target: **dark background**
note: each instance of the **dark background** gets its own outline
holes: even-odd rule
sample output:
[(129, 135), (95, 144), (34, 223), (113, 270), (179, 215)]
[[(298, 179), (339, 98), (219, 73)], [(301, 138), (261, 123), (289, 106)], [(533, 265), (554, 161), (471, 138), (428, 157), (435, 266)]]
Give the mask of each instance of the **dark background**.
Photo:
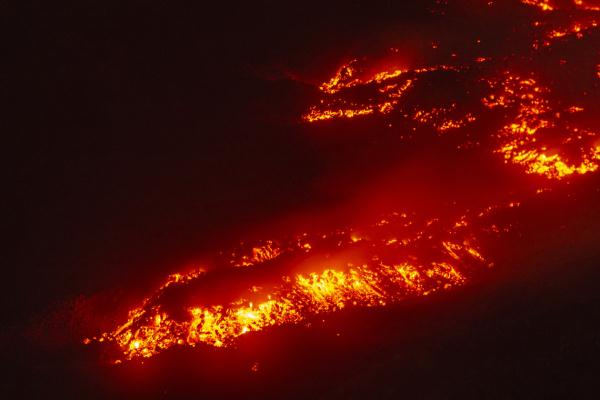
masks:
[(39, 1), (17, 16), (16, 41), (26, 79), (15, 91), (16, 100), (26, 111), (9, 143), (17, 146), (9, 155), (11, 179), (7, 194), (15, 205), (7, 220), (14, 235), (17, 267), (7, 269), (19, 292), (28, 291), (29, 295), (16, 297), (10, 292), (2, 312), (10, 319), (36, 309), (58, 294), (88, 292), (119, 280), (134, 281), (141, 278), (137, 268), (144, 268), (148, 275), (166, 267), (176, 268), (222, 234), (240, 236), (231, 230), (261, 223), (264, 218), (275, 218), (280, 212), (315, 201), (308, 185), (326, 162), (318, 157), (298, 118), (306, 109), (313, 87), (293, 79), (295, 71), (306, 71), (315, 83), (329, 76), (347, 54), (384, 20), (388, 25), (412, 8), (384, 2), (378, 4), (340, 3), (336, 4), (261, 2), (246, 4), (199, 5), (194, 3), (134, 2), (119, 3), (86, 1), (50, 5)]
[[(5, 136), (8, 178), (4, 186), (6, 248), (2, 316), (3, 362), (6, 398), (212, 397), (435, 398), (596, 398), (600, 339), (597, 290), (600, 223), (597, 177), (583, 181), (536, 216), (527, 215), (523, 236), (506, 239), (502, 267), (471, 287), (427, 303), (420, 301), (370, 313), (358, 311), (309, 330), (287, 328), (241, 342), (239, 350), (216, 353), (208, 349), (166, 355), (156, 362), (117, 369), (98, 365), (97, 355), (59, 337), (43, 341), (45, 316), (67, 310), (80, 297), (122, 290), (135, 299), (203, 252), (234, 243), (292, 212), (311, 212), (344, 203), (354, 190), (344, 180), (324, 191), (322, 176), (340, 171), (358, 186), (370, 180), (370, 173), (352, 175), (353, 167), (366, 165), (374, 149), (355, 137), (320, 139), (298, 118), (317, 97), (314, 85), (328, 78), (345, 59), (383, 49), (399, 38), (415, 53), (443, 31), (445, 43), (468, 52), (464, 37), (489, 37), (491, 53), (515, 46), (505, 41), (506, 22), (529, 13), (511, 13), (517, 2), (506, 2), (502, 21), (477, 20), (483, 8), (465, 0), (444, 29), (436, 25), (435, 2), (285, 2), (265, 1), (221, 4), (77, 1), (57, 3), (31, 2), (12, 9), (5, 7), (11, 42), (7, 54), (18, 63), (6, 81), (18, 124)], [(249, 373), (249, 366), (258, 360), (259, 373)]]

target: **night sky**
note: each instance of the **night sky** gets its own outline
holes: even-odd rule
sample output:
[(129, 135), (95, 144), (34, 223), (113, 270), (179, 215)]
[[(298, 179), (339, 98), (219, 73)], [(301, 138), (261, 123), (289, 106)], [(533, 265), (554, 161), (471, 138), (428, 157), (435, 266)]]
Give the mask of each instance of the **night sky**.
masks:
[[(600, 349), (600, 257), (600, 175), (597, 170), (557, 179), (533, 172), (496, 152), (498, 134), (510, 118), (511, 108), (488, 111), (482, 104), (489, 82), (505, 73), (534, 78), (548, 91), (547, 99), (560, 110), (564, 123), (543, 139), (552, 152), (573, 144), (572, 131), (600, 148), (600, 31), (596, 26), (543, 45), (545, 32), (581, 21), (600, 21), (600, 11), (574, 9), (568, 1), (552, 3), (567, 7), (551, 13), (516, 1), (433, 1), (259, 2), (208, 4), (197, 2), (34, 2), (6, 12), (17, 68), (7, 87), (18, 123), (6, 133), (8, 176), (4, 186), (6, 251), (0, 334), (5, 398), (543, 398), (596, 398)], [(356, 307), (245, 335), (229, 348), (175, 346), (147, 360), (110, 364), (114, 349), (97, 343), (84, 347), (82, 340), (112, 329), (170, 274), (215, 261), (221, 254), (244, 243), (308, 232), (328, 232), (359, 225), (396, 210), (442, 220), (516, 199), (521, 206), (499, 211), (490, 220), (500, 233), (480, 239), (494, 266), (472, 275), (465, 286), (376, 308)], [(303, 117), (313, 107), (338, 109), (373, 103), (378, 86), (360, 83), (328, 97), (318, 88), (354, 59), (363, 69), (359, 77), (364, 83), (374, 72), (445, 65), (462, 66), (455, 71), (436, 71), (414, 76), (415, 83), (391, 112), (308, 123)], [(221, 301), (257, 280), (277, 278), (296, 267), (292, 259), (265, 265), (264, 273), (212, 270), (202, 289)], [(448, 134), (413, 117), (418, 110), (443, 108), (475, 118)], [(579, 161), (578, 147), (560, 154)], [(198, 300), (198, 293), (185, 294), (186, 301)], [(182, 303), (184, 295), (174, 295), (169, 301)]]

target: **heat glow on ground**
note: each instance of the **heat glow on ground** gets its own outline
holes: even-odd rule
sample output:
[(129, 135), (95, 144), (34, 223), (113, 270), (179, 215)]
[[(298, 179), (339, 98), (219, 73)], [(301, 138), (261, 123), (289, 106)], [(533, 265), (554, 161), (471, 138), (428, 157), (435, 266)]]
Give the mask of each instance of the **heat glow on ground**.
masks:
[[(452, 218), (399, 211), (388, 213), (370, 224), (344, 227), (327, 232), (304, 232), (244, 245), (223, 252), (222, 267), (234, 271), (277, 267), (281, 275), (273, 282), (251, 284), (232, 301), (220, 304), (195, 304), (180, 302), (176, 311), (165, 300), (180, 292), (193, 292), (197, 284), (211, 275), (210, 268), (172, 275), (112, 330), (84, 340), (86, 344), (97, 342), (115, 344), (120, 353), (115, 362), (153, 356), (174, 346), (230, 346), (242, 335), (286, 324), (304, 323), (317, 316), (353, 307), (382, 307), (409, 297), (421, 297), (469, 283), (472, 276), (495, 265), (480, 244), (512, 228), (496, 224), (493, 219), (496, 212), (520, 206), (517, 194), (514, 200), (490, 205), (478, 210), (468, 210)], [(529, 9), (534, 16), (529, 27), (532, 31), (525, 62), (522, 55), (491, 56), (485, 52), (469, 59), (451, 57), (444, 63), (410, 66), (402, 65), (372, 72), (377, 60), (357, 58), (342, 65), (332, 77), (318, 85), (318, 103), (308, 106), (304, 115), (297, 117), (309, 125), (333, 124), (350, 120), (371, 118), (409, 137), (429, 132), (436, 137), (455, 136), (458, 144), (452, 151), (476, 148), (507, 168), (514, 168), (529, 177), (555, 183), (597, 172), (600, 162), (600, 140), (596, 107), (591, 107), (600, 83), (600, 53), (596, 47), (594, 64), (579, 67), (591, 82), (586, 92), (564, 95), (560, 87), (530, 61), (551, 59), (555, 47), (587, 40), (593, 42), (599, 38), (600, 5), (593, 1), (522, 0), (520, 6)], [(434, 104), (423, 102), (439, 79), (461, 84), (457, 98), (446, 97)], [(558, 64), (566, 68), (575, 61), (560, 59)], [(544, 190), (534, 186), (532, 193), (543, 196)]]

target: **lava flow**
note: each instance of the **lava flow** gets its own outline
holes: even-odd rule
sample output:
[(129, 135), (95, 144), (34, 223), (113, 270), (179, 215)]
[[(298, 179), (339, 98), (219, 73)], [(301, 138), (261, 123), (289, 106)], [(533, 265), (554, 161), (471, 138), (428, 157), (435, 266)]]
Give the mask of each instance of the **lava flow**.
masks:
[[(202, 343), (218, 347), (229, 345), (240, 335), (277, 325), (302, 322), (313, 316), (355, 306), (382, 306), (409, 296), (423, 296), (464, 283), (474, 271), (491, 265), (480, 252), (476, 239), (471, 232), (471, 218), (481, 222), (493, 209), (489, 209), (472, 216), (463, 216), (456, 221), (446, 224), (437, 219), (417, 222), (414, 216), (394, 213), (369, 226), (320, 234), (302, 234), (287, 240), (269, 241), (253, 246), (240, 256), (235, 252), (222, 264), (232, 269), (260, 268), (265, 264), (278, 262), (282, 264), (305, 265), (306, 272), (286, 275), (268, 289), (255, 285), (248, 288), (245, 295), (226, 305), (190, 306), (176, 313), (184, 318), (173, 318), (165, 309), (163, 302), (170, 292), (190, 290), (196, 282), (207, 278), (211, 273), (199, 272), (172, 275), (152, 297), (146, 299), (142, 306), (131, 311), (128, 320), (120, 326), (96, 339), (114, 341), (123, 349), (125, 358), (149, 357), (174, 345), (194, 345)], [(499, 228), (479, 226), (481, 230), (493, 233)]]
[[(324, 232), (308, 232), (266, 241), (224, 252), (229, 255), (202, 270), (171, 276), (157, 291), (129, 313), (127, 320), (111, 330), (85, 341), (117, 344), (120, 354), (118, 361), (151, 357), (174, 346), (230, 346), (242, 335), (285, 324), (304, 323), (317, 316), (352, 307), (382, 307), (409, 297), (424, 296), (461, 285), (495, 264), (486, 253), (484, 244), (511, 227), (497, 225), (489, 219), (499, 210), (516, 207), (525, 193), (519, 192), (512, 201), (482, 206), (480, 211), (460, 211), (452, 217), (433, 211), (429, 214), (390, 212), (374, 223)], [(310, 127), (341, 123), (350, 119), (371, 118), (378, 124), (397, 130), (405, 138), (431, 134), (435, 138), (455, 137), (456, 151), (480, 150), (499, 165), (514, 168), (537, 183), (559, 181), (596, 172), (600, 164), (600, 141), (597, 122), (597, 90), (600, 78), (600, 54), (597, 47), (594, 64), (577, 66), (589, 83), (582, 91), (568, 89), (537, 66), (556, 61), (559, 66), (578, 62), (561, 58), (554, 53), (555, 47), (586, 40), (592, 43), (598, 39), (598, 3), (589, 1), (522, 0), (520, 6), (535, 16), (528, 28), (533, 32), (521, 53), (438, 57), (443, 60), (410, 67), (402, 66), (376, 70), (377, 61), (358, 58), (344, 65), (329, 79), (318, 86), (318, 103), (307, 107), (302, 119)], [(206, 281), (216, 286), (243, 274), (244, 286), (228, 298), (199, 298)], [(455, 90), (447, 96), (437, 93), (437, 82), (449, 82)]]

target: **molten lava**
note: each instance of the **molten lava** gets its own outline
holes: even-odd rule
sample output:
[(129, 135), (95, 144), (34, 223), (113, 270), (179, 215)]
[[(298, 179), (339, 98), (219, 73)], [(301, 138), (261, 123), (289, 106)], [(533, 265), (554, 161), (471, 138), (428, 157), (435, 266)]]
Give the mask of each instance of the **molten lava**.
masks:
[[(486, 116), (486, 110), (501, 108), (508, 117), (505, 126), (498, 132), (487, 132), (498, 139), (497, 148), (489, 150), (503, 155), (506, 162), (522, 166), (527, 173), (543, 175), (548, 178), (559, 179), (575, 174), (585, 174), (597, 170), (600, 159), (600, 146), (597, 129), (579, 125), (575, 115), (586, 110), (574, 104), (564, 105), (550, 99), (551, 90), (538, 82), (533, 73), (526, 77), (508, 69), (498, 75), (494, 66), (488, 66), (493, 59), (489, 57), (478, 57), (473, 60), (453, 65), (437, 65), (408, 69), (397, 69), (379, 72), (362, 80), (361, 63), (355, 60), (341, 68), (331, 79), (320, 86), (323, 97), (318, 105), (311, 106), (304, 119), (310, 122), (369, 115), (393, 113), (406, 123), (409, 119), (420, 124), (431, 127), (439, 133), (456, 130), (464, 132), (474, 122)], [(436, 107), (424, 107), (412, 98), (405, 99), (406, 92), (424, 90), (418, 84), (429, 87), (441, 72), (447, 80), (455, 80), (457, 74), (474, 75), (487, 86), (480, 100), (485, 109), (461, 110), (455, 101), (449, 101)], [(575, 0), (570, 7), (587, 11), (583, 15), (569, 16), (568, 27), (551, 28), (550, 24), (537, 21), (532, 25), (539, 28), (546, 47), (550, 46), (553, 40), (570, 36), (577, 40), (598, 31), (598, 7), (589, 2)], [(524, 4), (536, 6), (546, 12), (569, 7), (551, 1), (535, 1), (523, 0)], [(364, 103), (356, 103), (356, 93), (358, 89), (369, 92)], [(534, 38), (533, 48), (537, 50), (540, 39)], [(560, 136), (560, 142), (556, 143), (552, 136)]]
[[(313, 270), (284, 276), (267, 290), (256, 286), (248, 287), (246, 294), (227, 305), (210, 304), (186, 308), (184, 319), (173, 317), (163, 308), (163, 300), (170, 292), (180, 290), (211, 274), (196, 271), (183, 275), (172, 275), (153, 296), (144, 300), (142, 306), (131, 311), (128, 320), (114, 330), (94, 339), (101, 341), (114, 341), (121, 347), (125, 358), (149, 357), (175, 345), (190, 345), (205, 344), (218, 347), (230, 345), (241, 335), (274, 326), (302, 322), (314, 316), (356, 306), (370, 307), (381, 306), (398, 301), (407, 296), (423, 296), (464, 283), (473, 272), (490, 265), (477, 247), (477, 240), (470, 231), (471, 219), (481, 222), (490, 213), (491, 209), (472, 216), (462, 216), (458, 221), (448, 222), (447, 227), (437, 219), (419, 222), (405, 214), (394, 213), (366, 227), (315, 234), (301, 234), (287, 241), (267, 241), (271, 258), (258, 258), (246, 263), (245, 267), (260, 268), (262, 264), (293, 255), (296, 265), (306, 260)], [(251, 248), (252, 255), (263, 253), (264, 246)], [(233, 269), (237, 264), (235, 252), (229, 262)]]
[[(218, 347), (231, 345), (241, 335), (285, 324), (298, 324), (320, 315), (352, 307), (381, 307), (411, 296), (423, 296), (464, 284), (475, 274), (493, 265), (480, 244), (482, 236), (498, 235), (503, 229), (485, 219), (496, 211), (517, 206), (516, 201), (505, 205), (494, 204), (479, 212), (467, 212), (453, 220), (434, 213), (420, 218), (414, 214), (392, 213), (370, 225), (339, 229), (331, 232), (310, 232), (269, 240), (226, 252), (230, 256), (220, 265), (189, 273), (172, 275), (155, 293), (130, 312), (127, 321), (91, 340), (116, 344), (121, 354), (118, 360), (153, 356), (174, 346), (195, 346), (201, 344)], [(331, 78), (319, 86), (320, 103), (308, 107), (302, 118), (307, 123), (330, 123), (349, 118), (378, 118), (390, 124), (392, 118), (413, 135), (431, 131), (438, 136), (454, 135), (461, 141), (484, 149), (491, 157), (543, 179), (561, 180), (598, 171), (600, 163), (600, 144), (594, 111), (572, 99), (562, 99), (553, 82), (537, 70), (523, 72), (530, 59), (547, 56), (553, 45), (562, 41), (585, 39), (586, 35), (598, 35), (598, 5), (591, 1), (522, 0), (523, 5), (536, 11), (535, 33), (526, 47), (532, 52), (524, 63), (519, 57), (508, 56), (498, 61), (486, 55), (411, 68), (399, 67), (368, 74), (364, 61), (354, 60), (341, 67)], [(212, 277), (215, 269), (231, 269), (233, 273), (272, 268), (280, 273), (275, 279), (251, 283), (230, 302), (181, 301), (175, 309), (165, 300), (177, 292), (193, 292), (196, 284)], [(435, 96), (435, 85), (440, 79), (463, 85), (455, 98), (443, 98), (435, 103), (422, 100)], [(568, 25), (544, 19), (548, 15), (565, 11)], [(596, 61), (589, 74), (596, 88), (600, 79), (600, 63)], [(494, 118), (500, 121), (497, 125), (480, 123)]]

